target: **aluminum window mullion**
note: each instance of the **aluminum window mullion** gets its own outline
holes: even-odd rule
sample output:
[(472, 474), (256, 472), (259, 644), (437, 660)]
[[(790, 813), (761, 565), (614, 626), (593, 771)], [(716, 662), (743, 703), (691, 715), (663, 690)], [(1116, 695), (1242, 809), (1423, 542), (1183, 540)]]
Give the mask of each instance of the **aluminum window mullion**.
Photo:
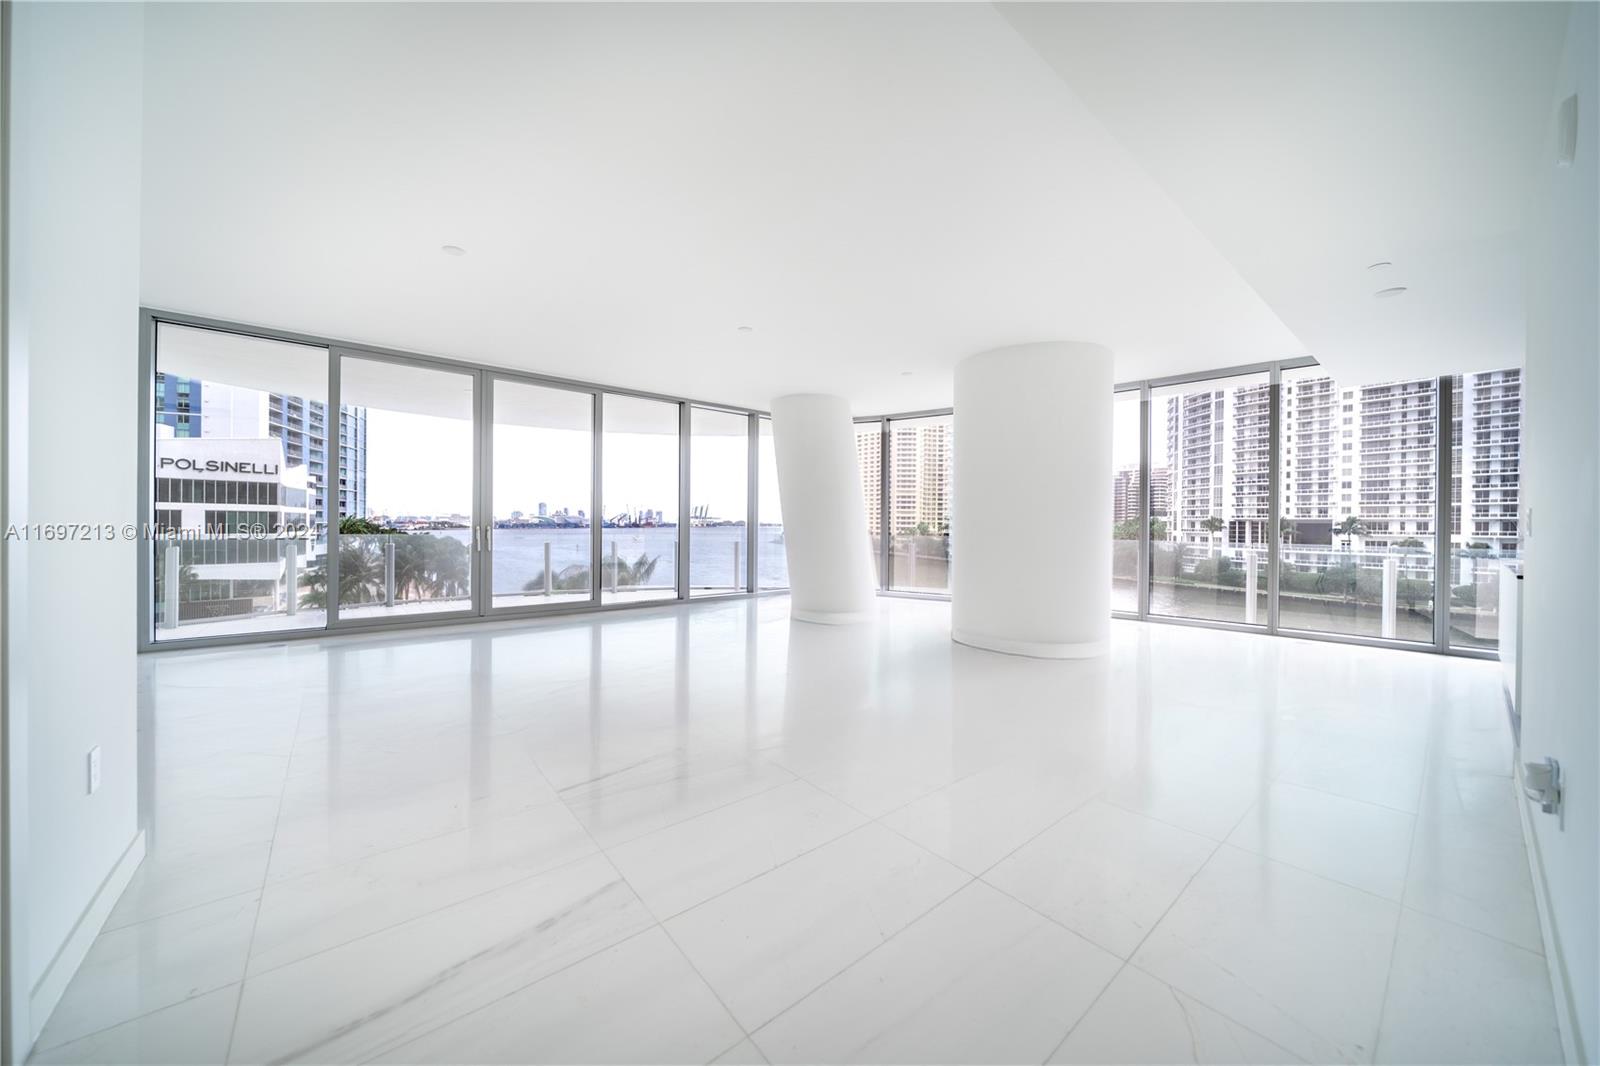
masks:
[(1139, 390), (1140, 454), (1139, 464), (1140, 478), (1139, 508), (1140, 512), (1136, 586), (1136, 616), (1141, 619), (1148, 619), (1151, 587), (1150, 570), (1152, 563), (1152, 536), (1151, 532), (1153, 497), (1151, 486), (1151, 454), (1150, 439), (1152, 399), (1149, 385), (1142, 385)]
[(340, 406), (341, 390), (342, 354), (331, 346), (328, 350), (329, 370), (326, 412), (328, 451), (324, 464), (323, 482), (324, 496), (324, 523), (326, 531), (325, 629), (332, 630), (337, 625), (339, 609), (339, 555), (338, 472), (340, 468), (344, 429)]
[(752, 594), (758, 591), (759, 491), (760, 417), (752, 412), (748, 417), (746, 552), (746, 592)]
[(690, 598), (689, 568), (690, 564), (690, 532), (692, 524), (690, 510), (692, 497), (690, 479), (692, 420), (691, 405), (686, 402), (679, 402), (679, 481), (678, 534), (676, 549), (677, 577), (677, 599), (684, 602)]
[(1280, 531), (1282, 482), (1282, 413), (1281, 364), (1274, 364), (1269, 371), (1268, 414), (1268, 477), (1269, 501), (1267, 523), (1267, 632), (1276, 635), (1279, 631), (1279, 588), (1281, 535)]
[(602, 472), (604, 404), (602, 391), (595, 391), (592, 395), (592, 430), (591, 453), (592, 457), (590, 527), (591, 553), (589, 569), (591, 587), (590, 607), (601, 606), (601, 557), (603, 546), (603, 519), (602, 512), (603, 490)]
[[(138, 498), (138, 523), (152, 522), (154, 515), (154, 394), (156, 322), (153, 316), (145, 312), (141, 317), (139, 341), (139, 435), (137, 444), (139, 469)], [(153, 615), (153, 554), (156, 542), (151, 537), (141, 536), (135, 539), (138, 580), (136, 646), (142, 649), (155, 646), (155, 621)], [(0, 451), (4, 448), (3, 435), (0, 435)]]
[(493, 555), (492, 548), (493, 527), (492, 488), (493, 446), (493, 380), (488, 372), (480, 371), (474, 375), (474, 387), (476, 391), (475, 417), (477, 421), (475, 440), (474, 525), (483, 525), (485, 536), (482, 552), (474, 552), (475, 562), (481, 555), (481, 564), (472, 577), (472, 602), (479, 617), (488, 617), (492, 610)]
[(892, 562), (892, 544), (889, 477), (890, 467), (890, 443), (889, 420), (885, 418), (879, 421), (880, 443), (879, 482), (880, 526), (880, 564), (879, 585), (880, 591), (888, 591), (892, 585), (890, 569)]
[(1450, 574), (1450, 552), (1453, 462), (1453, 382), (1449, 376), (1441, 376), (1437, 383), (1436, 440), (1436, 477), (1434, 603), (1434, 651), (1449, 652), (1451, 595)]

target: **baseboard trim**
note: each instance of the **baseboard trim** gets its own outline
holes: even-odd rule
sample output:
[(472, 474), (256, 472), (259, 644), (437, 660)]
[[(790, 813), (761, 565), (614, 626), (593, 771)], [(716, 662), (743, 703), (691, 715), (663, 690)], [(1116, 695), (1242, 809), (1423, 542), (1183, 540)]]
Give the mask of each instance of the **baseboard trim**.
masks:
[(1534, 830), (1528, 803), (1523, 795), (1522, 763), (1519, 748), (1514, 760), (1512, 780), (1534, 892), (1543, 948), (1550, 980), (1565, 1063), (1576, 1064), (1585, 1062), (1577, 1046), (1572, 1014), (1573, 1006), (1565, 962), (1554, 927), (1538, 836)]
[(790, 616), (792, 620), (816, 624), (833, 625), (855, 624), (871, 621), (875, 615), (872, 611), (850, 612), (828, 612), (791, 608)]
[(1109, 651), (1109, 640), (1081, 642), (1042, 642), (1020, 641), (986, 636), (955, 628), (952, 632), (952, 639), (957, 643), (982, 650), (1017, 656), (1054, 660), (1094, 658), (1105, 654)]
[(143, 859), (146, 846), (144, 830), (140, 830), (105, 878), (30, 994), (30, 1032), (27, 1037), (30, 1047), (38, 1038), (50, 1016)]

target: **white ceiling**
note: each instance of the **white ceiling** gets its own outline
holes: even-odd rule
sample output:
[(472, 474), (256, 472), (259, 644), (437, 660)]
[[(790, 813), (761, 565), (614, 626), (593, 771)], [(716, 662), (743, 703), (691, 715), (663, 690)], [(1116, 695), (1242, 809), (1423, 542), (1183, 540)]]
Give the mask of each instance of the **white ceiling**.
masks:
[[(991, 346), (1051, 338), (1096, 340), (1117, 350), (1121, 378), (1300, 353), (1300, 346), (1254, 293), (995, 10), (985, 5), (171, 5), (152, 7), (147, 26), (144, 300), (151, 305), (716, 401), (766, 407), (773, 395), (802, 390), (839, 391), (862, 413), (948, 405), (955, 361)], [(465, 258), (440, 254), (446, 242), (467, 248)]]
[[(1120, 380), (1296, 355), (1448, 349), (1515, 363), (1522, 293), (1509, 287), (1513, 158), (1536, 133), (1520, 130), (1554, 15), (1515, 15), (1488, 4), (1447, 33), (1452, 4), (1396, 17), (1404, 33), (1386, 43), (1373, 20), (1295, 4), (1274, 15), (1155, 6), (1000, 11), (985, 5), (428, 5), (154, 4), (147, 21), (143, 300), (153, 306), (714, 401), (763, 407), (785, 391), (838, 391), (862, 414), (948, 405), (953, 363), (986, 347), (1042, 339), (1088, 339), (1115, 349)], [(1378, 309), (1348, 272), (1390, 257), (1414, 291)], [(1380, 79), (1377, 88), (1334, 81), (1350, 70)], [(1317, 31), (1300, 33), (1291, 18), (1302, 9)]]
[[(1555, 67), (1569, 13), (1566, 3), (1374, 3), (1004, 4), (1000, 9), (1326, 367), (1351, 382), (1521, 366), (1524, 339), (1521, 235), (1530, 182), (1547, 126)], [(1405, 285), (1403, 296), (1375, 299), (1376, 290)]]

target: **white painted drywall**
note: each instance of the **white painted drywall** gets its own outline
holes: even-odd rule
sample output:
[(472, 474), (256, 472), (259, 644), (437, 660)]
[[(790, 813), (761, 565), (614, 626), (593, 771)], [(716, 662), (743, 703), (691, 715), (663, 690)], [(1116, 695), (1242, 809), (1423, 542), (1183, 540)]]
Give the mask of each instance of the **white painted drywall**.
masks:
[[(1597, 167), (1600, 103), (1600, 6), (1580, 3), (1574, 6), (1547, 120), (1544, 157), (1540, 162), (1529, 232), (1529, 278), (1522, 480), (1525, 558), (1522, 682), (1523, 706), (1522, 759), (1532, 761), (1551, 754), (1562, 762), (1567, 781), (1564, 823), (1533, 808), (1530, 814), (1543, 867), (1555, 937), (1570, 988), (1570, 1007), (1581, 1062), (1594, 1062), (1600, 1054), (1600, 770), (1597, 718), (1600, 710), (1600, 588), (1595, 579), (1600, 538), (1600, 328), (1596, 301), (1600, 288), (1600, 171)], [(1574, 93), (1579, 95), (1577, 155), (1573, 166), (1557, 166), (1555, 143), (1556, 114), (1561, 102)]]
[[(8, 356), (27, 373), (11, 387), (25, 389), (29, 407), (26, 482), (8, 479), (7, 492), (27, 491), (19, 509), (33, 523), (107, 523), (120, 531), (115, 539), (37, 540), (27, 545), (27, 589), (10, 620), (25, 627), (27, 685), (12, 694), (11, 712), (27, 715), (28, 849), (23, 861), (27, 974), (30, 989), (51, 965), (107, 877), (136, 837), (136, 546), (120, 536), (121, 526), (136, 522), (138, 334), (143, 8), (139, 5), (15, 4), (12, 27)], [(102, 785), (92, 797), (87, 790), (87, 752), (97, 745), (102, 751)], [(42, 1027), (46, 1004), (35, 1005), (30, 1029)]]
[[(996, 651), (1055, 658), (1085, 657), (1105, 652), (1109, 636), (1111, 573), (1111, 496), (1106, 489), (1112, 469), (1113, 357), (1109, 349), (1096, 344), (1044, 343), (1003, 348), (970, 357), (956, 367), (951, 532), (953, 638), (959, 642)], [(1025, 541), (1018, 520), (1017, 501), (1025, 501), (1029, 527), (1050, 530), (1048, 543)]]
[(771, 410), (790, 585), (792, 619), (832, 624), (862, 621), (871, 616), (874, 592), (872, 562), (849, 403), (843, 397), (817, 394), (797, 394), (773, 399)]

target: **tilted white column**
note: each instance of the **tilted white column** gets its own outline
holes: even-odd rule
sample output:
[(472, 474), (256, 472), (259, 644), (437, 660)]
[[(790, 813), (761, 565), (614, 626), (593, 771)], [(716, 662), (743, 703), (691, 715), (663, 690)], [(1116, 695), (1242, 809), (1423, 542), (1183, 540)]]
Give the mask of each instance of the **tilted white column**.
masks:
[(848, 403), (840, 396), (799, 394), (774, 399), (771, 412), (791, 594), (791, 619), (834, 624), (864, 621), (872, 616), (874, 589), (870, 543), (858, 472), (854, 428)]
[(989, 351), (964, 360), (955, 371), (951, 541), (952, 569), (952, 636), (957, 642), (999, 652), (1049, 658), (1079, 658), (1102, 654), (1108, 649), (1111, 581), (1112, 353), (1100, 345), (1062, 342), (1023, 345)]

